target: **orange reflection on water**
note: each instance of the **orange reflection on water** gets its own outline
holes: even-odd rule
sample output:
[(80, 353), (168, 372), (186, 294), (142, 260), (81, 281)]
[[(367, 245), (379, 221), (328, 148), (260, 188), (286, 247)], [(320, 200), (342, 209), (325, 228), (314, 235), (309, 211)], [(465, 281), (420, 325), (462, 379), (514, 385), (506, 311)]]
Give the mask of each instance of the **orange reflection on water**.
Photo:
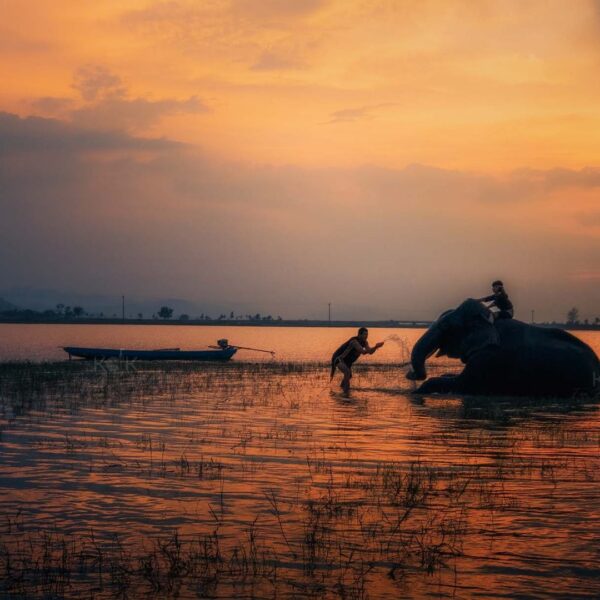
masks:
[[(353, 396), (344, 399), (329, 382), (327, 369), (307, 365), (233, 364), (218, 366), (149, 366), (132, 373), (99, 374), (81, 364), (69, 364), (51, 378), (47, 367), (31, 368), (35, 389), (22, 381), (12, 387), (4, 377), (0, 475), (5, 493), (0, 505), (8, 523), (1, 540), (15, 556), (42, 551), (42, 532), (54, 531), (91, 552), (91, 532), (107, 563), (116, 564), (115, 534), (132, 557), (129, 594), (150, 592), (151, 576), (135, 567), (135, 560), (161, 542), (178, 532), (182, 557), (195, 557), (196, 570), (159, 572), (164, 586), (174, 576), (180, 597), (196, 597), (200, 565), (211, 573), (214, 595), (239, 595), (250, 586), (258, 595), (343, 595), (389, 597), (446, 594), (469, 596), (563, 594), (585, 585), (590, 592), (600, 592), (595, 550), (600, 520), (598, 477), (600, 422), (595, 404), (573, 405), (492, 399), (428, 398), (417, 402), (397, 368), (373, 365), (357, 368)], [(61, 592), (73, 598), (96, 585), (97, 566)], [(218, 545), (219, 558), (200, 558), (193, 543)], [(116, 589), (108, 585), (102, 593), (108, 598)]]
[[(107, 348), (134, 348), (143, 349), (179, 347), (183, 349), (202, 349), (222, 338), (228, 339), (232, 345), (256, 347), (275, 351), (277, 360), (310, 361), (328, 361), (335, 349), (344, 341), (356, 334), (356, 328), (237, 326), (220, 326), (152, 325), (4, 324), (0, 323), (0, 360), (62, 360), (67, 357), (61, 347), (68, 346)], [(371, 344), (391, 336), (397, 336), (411, 345), (423, 334), (421, 329), (376, 328), (370, 331)], [(373, 356), (362, 357), (362, 362), (398, 362), (403, 356), (403, 350), (397, 342), (389, 340), (383, 349)], [(270, 360), (271, 355), (241, 350), (235, 357), (236, 361), (257, 361)]]

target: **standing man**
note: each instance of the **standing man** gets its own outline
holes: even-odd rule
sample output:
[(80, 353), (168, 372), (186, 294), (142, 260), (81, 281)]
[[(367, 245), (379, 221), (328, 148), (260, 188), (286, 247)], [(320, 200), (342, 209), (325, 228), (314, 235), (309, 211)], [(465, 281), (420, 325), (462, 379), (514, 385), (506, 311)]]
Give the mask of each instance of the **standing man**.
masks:
[(351, 368), (354, 362), (363, 354), (372, 354), (378, 349), (384, 345), (384, 342), (377, 343), (374, 347), (370, 347), (367, 341), (368, 335), (368, 328), (362, 327), (358, 330), (358, 334), (345, 342), (333, 353), (331, 364), (331, 378), (333, 378), (337, 367), (344, 375), (341, 385), (344, 393), (348, 394), (350, 387), (350, 380), (352, 376)]
[(514, 311), (512, 302), (510, 300), (504, 288), (502, 280), (497, 280), (492, 283), (493, 294), (479, 299), (480, 302), (490, 302), (487, 308), (496, 307), (499, 311), (493, 311), (494, 317), (496, 319), (508, 319), (513, 318)]

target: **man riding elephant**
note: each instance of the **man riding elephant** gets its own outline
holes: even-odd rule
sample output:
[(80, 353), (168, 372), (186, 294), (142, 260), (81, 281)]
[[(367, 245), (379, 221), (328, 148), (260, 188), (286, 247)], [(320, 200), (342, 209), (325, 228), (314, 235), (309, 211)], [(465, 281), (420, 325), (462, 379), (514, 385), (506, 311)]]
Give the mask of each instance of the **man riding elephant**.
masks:
[(488, 308), (475, 299), (468, 299), (455, 309), (447, 311), (438, 318), (415, 344), (411, 356), (412, 369), (405, 375), (412, 380), (426, 380), (425, 360), (437, 351), (437, 355), (460, 359), (465, 365), (463, 372), (428, 379), (415, 391), (425, 393), (455, 393), (493, 395), (569, 396), (582, 392), (589, 393), (597, 392), (600, 375), (600, 363), (594, 351), (585, 343), (564, 330), (530, 325), (514, 319), (493, 319)]
[(492, 312), (494, 319), (500, 319), (513, 318), (514, 314), (514, 307), (505, 290), (503, 282), (501, 280), (497, 280), (492, 283), (492, 294), (478, 299), (481, 302), (489, 303), (488, 308), (493, 308), (498, 309)]

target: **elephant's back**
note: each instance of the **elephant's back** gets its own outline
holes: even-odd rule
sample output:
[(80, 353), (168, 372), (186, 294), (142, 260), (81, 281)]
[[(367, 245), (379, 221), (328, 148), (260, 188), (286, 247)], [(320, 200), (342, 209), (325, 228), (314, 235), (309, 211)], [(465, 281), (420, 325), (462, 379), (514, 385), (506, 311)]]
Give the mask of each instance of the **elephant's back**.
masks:
[(594, 388), (598, 371), (598, 359), (590, 349), (576, 345), (563, 344), (557, 347), (542, 345), (534, 351), (529, 353), (528, 369), (541, 375), (548, 393), (561, 395), (570, 391), (588, 391)]
[(565, 347), (570, 348), (578, 348), (583, 352), (593, 356), (598, 362), (598, 357), (590, 346), (580, 339), (566, 330), (553, 327), (544, 327), (525, 323), (515, 319), (504, 319), (497, 321), (495, 325), (499, 332), (500, 342), (502, 346), (529, 346), (536, 348), (542, 345), (552, 347), (557, 349)]
[(512, 364), (511, 372), (519, 379), (526, 381), (535, 380), (535, 390), (550, 394), (568, 394), (570, 390), (589, 390), (593, 388), (600, 373), (600, 362), (593, 349), (584, 342), (567, 331), (556, 328), (546, 328), (528, 324), (515, 320), (507, 320), (497, 323), (501, 346), (504, 355)]

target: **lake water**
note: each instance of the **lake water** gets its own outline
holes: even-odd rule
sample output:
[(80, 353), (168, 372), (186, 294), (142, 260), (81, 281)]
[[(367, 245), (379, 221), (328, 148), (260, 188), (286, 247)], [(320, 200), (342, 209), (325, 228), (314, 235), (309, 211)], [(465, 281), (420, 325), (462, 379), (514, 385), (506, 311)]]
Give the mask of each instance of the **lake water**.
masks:
[[(234, 345), (262, 348), (276, 351), (276, 360), (293, 361), (328, 361), (333, 351), (345, 340), (357, 332), (352, 328), (278, 327), (239, 327), (160, 325), (118, 325), (0, 324), (0, 361), (11, 360), (60, 360), (67, 357), (61, 347), (66, 346), (145, 349), (179, 347), (183, 349), (202, 349), (224, 337)], [(391, 335), (398, 335), (411, 347), (422, 333), (422, 329), (377, 329), (370, 330), (371, 345)], [(390, 340), (382, 350), (370, 357), (363, 357), (361, 361), (394, 363), (403, 357), (402, 347)], [(600, 331), (578, 331), (574, 333), (600, 353)], [(270, 356), (241, 350), (235, 357), (236, 361), (271, 360)]]
[[(222, 338), (228, 339), (231, 344), (266, 349), (276, 351), (276, 360), (291, 361), (327, 361), (335, 349), (344, 341), (357, 332), (355, 328), (329, 328), (228, 326), (132, 325), (75, 325), (0, 324), (0, 360), (62, 360), (67, 356), (61, 348), (65, 346), (150, 349), (178, 347), (182, 349), (202, 349)], [(391, 335), (398, 335), (412, 345), (423, 331), (416, 329), (373, 329), (370, 334), (371, 344)], [(400, 345), (390, 340), (386, 347), (373, 356), (362, 359), (380, 362), (395, 362), (402, 355)], [(270, 355), (240, 350), (235, 357), (236, 361), (272, 360)]]
[[(600, 598), (600, 411), (593, 400), (558, 401), (412, 396), (412, 386), (392, 364), (403, 354), (400, 346), (392, 343), (376, 356), (358, 361), (351, 398), (342, 397), (324, 369), (309, 361), (328, 361), (331, 351), (354, 331), (342, 329), (3, 325), (0, 329), (2, 358), (64, 359), (58, 345), (199, 347), (225, 336), (235, 343), (270, 348), (292, 365), (269, 359), (254, 365), (243, 355), (228, 364), (139, 364), (134, 371), (97, 368), (80, 360), (58, 364), (0, 365), (0, 597), (13, 598), (423, 598)], [(413, 344), (419, 330), (371, 330), (373, 342), (395, 332)], [(599, 351), (598, 333), (582, 332), (581, 336)]]

